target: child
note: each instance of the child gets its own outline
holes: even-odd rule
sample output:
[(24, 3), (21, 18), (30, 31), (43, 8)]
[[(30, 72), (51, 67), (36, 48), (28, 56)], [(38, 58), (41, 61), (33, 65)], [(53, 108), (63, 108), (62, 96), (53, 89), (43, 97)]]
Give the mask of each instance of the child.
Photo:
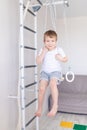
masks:
[(61, 48), (57, 47), (57, 36), (56, 32), (52, 30), (48, 30), (48, 31), (44, 33), (44, 47), (40, 50), (39, 54), (36, 58), (36, 63), (38, 64), (42, 64), (42, 66), (40, 76), (39, 88), (38, 101), (38, 109), (36, 113), (34, 114), (39, 117), (40, 117), (42, 112), (42, 109), (43, 101), (46, 89), (49, 84), (51, 91), (51, 92), (53, 103), (53, 105), (51, 111), (46, 115), (49, 116), (55, 116), (56, 113), (58, 109), (58, 89), (57, 87), (58, 79), (62, 78), (61, 77), (61, 70), (60, 61), (62, 62), (66, 62), (67, 60), (67, 58), (65, 54)]

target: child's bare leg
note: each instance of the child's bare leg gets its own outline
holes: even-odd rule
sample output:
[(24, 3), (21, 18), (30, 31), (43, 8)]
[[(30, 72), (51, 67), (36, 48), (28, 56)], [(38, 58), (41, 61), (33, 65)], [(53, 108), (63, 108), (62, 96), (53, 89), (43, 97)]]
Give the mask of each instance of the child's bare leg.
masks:
[(51, 110), (48, 114), (48, 116), (55, 116), (56, 112), (57, 114), (58, 104), (58, 91), (57, 84), (57, 80), (58, 79), (52, 78), (50, 82), (51, 94), (52, 95), (53, 105)]
[(39, 86), (38, 100), (38, 108), (35, 114), (36, 116), (40, 117), (41, 116), (43, 103), (45, 92), (48, 85), (48, 82), (45, 80), (41, 80)]

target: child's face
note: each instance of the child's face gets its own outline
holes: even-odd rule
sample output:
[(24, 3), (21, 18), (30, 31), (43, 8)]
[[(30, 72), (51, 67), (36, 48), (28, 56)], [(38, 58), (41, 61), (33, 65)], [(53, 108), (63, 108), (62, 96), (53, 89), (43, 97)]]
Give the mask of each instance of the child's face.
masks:
[(56, 37), (52, 37), (46, 36), (44, 42), (45, 46), (48, 50), (52, 50), (56, 47), (57, 43)]

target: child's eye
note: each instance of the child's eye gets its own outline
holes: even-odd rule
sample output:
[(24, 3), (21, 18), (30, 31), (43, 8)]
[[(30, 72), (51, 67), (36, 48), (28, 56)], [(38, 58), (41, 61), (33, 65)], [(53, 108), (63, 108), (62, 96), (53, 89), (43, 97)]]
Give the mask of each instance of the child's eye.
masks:
[(49, 42), (49, 40), (46, 41)]

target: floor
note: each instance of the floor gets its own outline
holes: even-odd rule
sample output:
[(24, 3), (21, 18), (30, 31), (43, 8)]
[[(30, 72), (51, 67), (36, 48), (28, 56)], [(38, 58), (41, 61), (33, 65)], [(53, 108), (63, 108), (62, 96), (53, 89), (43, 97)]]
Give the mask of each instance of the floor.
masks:
[[(45, 115), (43, 115), (40, 119), (40, 130), (87, 130), (87, 115), (78, 115), (74, 114), (60, 113), (56, 113), (58, 114), (54, 117), (52, 117), (50, 118)], [(67, 127), (66, 123), (69, 123), (67, 124), (72, 123), (73, 125), (73, 127), (69, 128), (69, 124)], [(75, 124), (79, 125), (81, 126), (77, 128), (79, 129), (74, 129)], [(60, 126), (61, 122), (65, 122), (65, 125)], [(82, 126), (84, 127), (81, 127)]]

